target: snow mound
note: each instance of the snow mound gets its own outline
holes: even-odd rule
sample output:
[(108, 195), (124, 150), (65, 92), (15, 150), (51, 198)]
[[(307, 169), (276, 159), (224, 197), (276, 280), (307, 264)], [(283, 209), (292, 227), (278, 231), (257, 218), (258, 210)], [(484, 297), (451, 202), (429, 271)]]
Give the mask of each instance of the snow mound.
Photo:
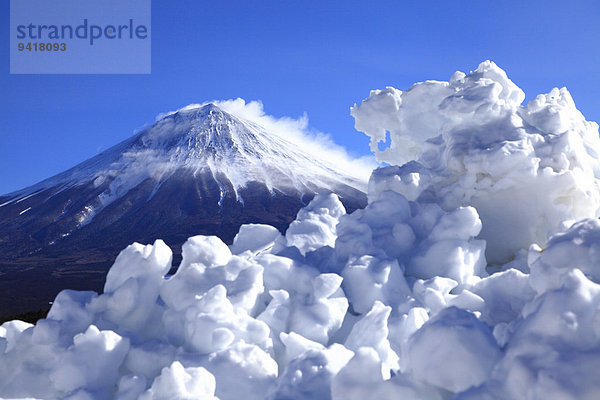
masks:
[(271, 399), (397, 399), (444, 400), (597, 399), (600, 395), (600, 223), (594, 218), (597, 207), (597, 125), (585, 121), (574, 107), (566, 90), (554, 91), (522, 108), (523, 94), (494, 63), (486, 62), (468, 76), (457, 72), (449, 82), (424, 82), (403, 93), (392, 88), (377, 92), (353, 111), (358, 125), (378, 142), (390, 131), (391, 148), (377, 152), (382, 160), (398, 164), (373, 171), (367, 208), (347, 214), (336, 195), (318, 195), (303, 209), (284, 235), (266, 225), (243, 225), (230, 247), (214, 236), (192, 236), (183, 246), (183, 259), (174, 276), (167, 275), (172, 263), (172, 251), (159, 239), (152, 245), (133, 244), (123, 250), (108, 273), (103, 294), (65, 290), (57, 296), (47, 317), (33, 325), (14, 320), (0, 325), (0, 397), (51, 399)]
[[(520, 249), (527, 249), (532, 241), (544, 245), (551, 234), (559, 231), (563, 222), (598, 216), (600, 205), (599, 180), (600, 176), (598, 123), (587, 121), (577, 109), (567, 88), (554, 89), (523, 106), (524, 94), (494, 62), (485, 61), (471, 74), (456, 72), (448, 82), (428, 81), (415, 84), (405, 92), (391, 87), (382, 90), (374, 90), (366, 100), (352, 108), (356, 128), (371, 137), (371, 147), (378, 161), (393, 165), (376, 171), (371, 177), (369, 195), (373, 196), (386, 189), (402, 194), (409, 199), (436, 203), (446, 210), (468, 205), (476, 207), (483, 224), (480, 238), (487, 240), (487, 257), (489, 262), (506, 263)], [(390, 146), (380, 151), (381, 141)]]

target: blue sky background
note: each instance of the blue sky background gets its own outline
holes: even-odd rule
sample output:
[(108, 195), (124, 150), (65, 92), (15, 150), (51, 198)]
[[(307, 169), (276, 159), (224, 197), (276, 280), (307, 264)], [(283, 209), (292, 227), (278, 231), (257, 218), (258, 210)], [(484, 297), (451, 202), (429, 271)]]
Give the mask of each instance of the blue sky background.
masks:
[(367, 97), (370, 90), (390, 86), (405, 89), (415, 82), (430, 79), (447, 80), (455, 70), (470, 71), (485, 59), (493, 59), (527, 95), (526, 101), (557, 86), (567, 86), (579, 108), (589, 120), (600, 121), (600, 1), (530, 1), (310, 1), (300, 2), (264, 1), (152, 0), (152, 75), (9, 75), (9, 1), (1, 0), (0, 88), (0, 193), (6, 193), (29, 185), (69, 168), (126, 138), (136, 129), (153, 122), (157, 114), (208, 100), (242, 97), (248, 100), (262, 100), (267, 113), (276, 116), (300, 117), (306, 111), (313, 129), (325, 132), (355, 155), (368, 155), (368, 139), (354, 129), (349, 107)]

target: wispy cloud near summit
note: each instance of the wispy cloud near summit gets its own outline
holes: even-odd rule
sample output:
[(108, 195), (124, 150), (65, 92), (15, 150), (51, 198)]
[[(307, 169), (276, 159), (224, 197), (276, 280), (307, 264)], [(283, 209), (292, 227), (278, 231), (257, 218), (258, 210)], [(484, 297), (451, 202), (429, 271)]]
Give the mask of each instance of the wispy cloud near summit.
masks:
[[(197, 108), (211, 103), (219, 107), (223, 110), (239, 118), (247, 120), (263, 127), (270, 132), (276, 134), (297, 145), (306, 151), (327, 161), (338, 169), (358, 178), (368, 179), (371, 171), (378, 165), (372, 156), (354, 157), (343, 147), (335, 143), (329, 135), (309, 127), (309, 119), (306, 113), (298, 118), (286, 117), (276, 117), (265, 113), (263, 102), (256, 100), (247, 102), (241, 98), (208, 101), (201, 104), (191, 104), (176, 111), (182, 111)], [(161, 119), (172, 113), (158, 114), (157, 119)]]

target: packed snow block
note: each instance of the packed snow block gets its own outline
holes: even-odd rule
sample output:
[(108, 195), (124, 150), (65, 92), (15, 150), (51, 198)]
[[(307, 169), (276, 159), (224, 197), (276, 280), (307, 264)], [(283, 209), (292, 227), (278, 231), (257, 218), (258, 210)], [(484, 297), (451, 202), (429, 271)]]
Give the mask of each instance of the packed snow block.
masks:
[(337, 374), (332, 383), (332, 400), (348, 400), (372, 398), (382, 398), (374, 395), (377, 391), (374, 389), (383, 382), (381, 364), (378, 354), (374, 349), (368, 347), (364, 347), (359, 349), (345, 367)]
[(341, 325), (348, 307), (348, 302), (340, 286), (343, 280), (339, 275), (332, 273), (320, 274), (316, 268), (306, 265), (285, 257), (268, 254), (257, 256), (256, 261), (265, 267), (264, 283), (265, 291), (262, 298), (267, 307), (257, 318), (267, 323), (272, 331), (272, 337), (277, 341), (281, 332), (296, 332), (309, 339), (326, 345)]
[(381, 374), (381, 364), (376, 351), (369, 347), (362, 347), (357, 351), (352, 359), (339, 372), (333, 379), (331, 390), (331, 400), (360, 400), (367, 399), (390, 400), (402, 399), (421, 400), (440, 400), (444, 398), (436, 389), (410, 379), (402, 375), (397, 375), (388, 380), (384, 380)]
[[(367, 223), (371, 229), (373, 242), (391, 257), (399, 257), (405, 252), (410, 250), (414, 240), (410, 234), (406, 235), (405, 232), (394, 232), (394, 227), (398, 224), (403, 224), (410, 218), (411, 214), (410, 204), (405, 197), (389, 190), (380, 194), (376, 201), (369, 203), (365, 209), (363, 215), (357, 215), (362, 221)], [(397, 233), (401, 233), (400, 237)]]
[(264, 275), (263, 279), (265, 288), (265, 292), (282, 289), (292, 293), (294, 291), (306, 293), (311, 289), (311, 280), (320, 273), (317, 270), (309, 266), (304, 266), (300, 267), (297, 262), (289, 258), (277, 255), (269, 254), (262, 254), (255, 258), (256, 262), (264, 267)]
[(481, 310), (481, 319), (485, 322), (492, 326), (502, 323), (508, 323), (518, 318), (525, 305), (535, 298), (536, 293), (530, 285), (530, 281), (529, 276), (515, 269), (508, 269), (508, 270), (496, 273), (482, 279), (470, 287), (469, 290), (483, 299), (484, 304)]
[[(429, 81), (415, 84), (405, 92), (392, 88), (372, 91), (367, 99), (352, 108), (356, 128), (371, 137), (371, 148), (378, 160), (392, 165), (373, 174), (369, 186), (369, 200), (375, 199), (380, 191), (391, 190), (404, 195), (412, 201), (437, 203), (446, 211), (469, 205), (476, 208), (483, 224), (480, 237), (488, 242), (486, 253), (488, 261), (501, 264), (510, 261), (519, 249), (527, 249), (531, 243), (545, 244), (550, 235), (558, 231), (564, 221), (598, 217), (600, 205), (600, 169), (599, 156), (600, 140), (597, 123), (585, 121), (565, 87), (540, 95), (523, 107), (524, 94), (495, 63), (487, 61), (467, 75), (457, 71), (448, 82)], [(379, 145), (389, 133), (389, 147), (379, 150)]]
[(574, 269), (564, 276), (564, 281), (560, 288), (546, 292), (526, 305), (522, 311), (523, 321), (517, 321), (518, 326), (513, 340), (514, 344), (529, 339), (554, 345), (561, 345), (583, 350), (600, 345), (600, 289), (600, 285), (590, 280), (578, 269)]
[(61, 322), (61, 329), (70, 339), (76, 334), (85, 331), (93, 322), (95, 316), (88, 306), (98, 295), (96, 292), (88, 291), (62, 290), (56, 297), (53, 302), (52, 306), (47, 315), (47, 319)]
[(118, 383), (117, 390), (114, 397), (115, 400), (137, 400), (142, 393), (146, 391), (147, 387), (147, 381), (145, 377), (132, 374), (122, 376)]
[(289, 293), (284, 290), (271, 290), (269, 293), (271, 299), (266, 308), (257, 318), (257, 319), (266, 323), (270, 329), (271, 335), (275, 340), (275, 346), (277, 343), (276, 341), (281, 333), (285, 333), (288, 328), (292, 310), (292, 306)]
[(459, 207), (451, 211), (442, 215), (432, 229), (428, 237), (431, 241), (452, 240), (458, 240), (467, 241), (471, 238), (475, 237), (480, 233), (482, 226), (478, 213), (473, 207)]
[(341, 274), (344, 279), (342, 284), (345, 292), (355, 312), (362, 314), (368, 312), (376, 301), (382, 302), (383, 304), (395, 306), (405, 301), (411, 293), (410, 289), (403, 275), (401, 268), (396, 260), (376, 258), (372, 256), (365, 255), (357, 259), (351, 259), (343, 270)]
[[(355, 127), (358, 131), (362, 131), (370, 137), (370, 149), (375, 153), (377, 161), (395, 165), (401, 165), (416, 158), (422, 151), (428, 139), (435, 137), (442, 126), (447, 122), (447, 118), (439, 112), (439, 104), (455, 91), (445, 82), (426, 81), (412, 86), (408, 91), (402, 91), (391, 87), (381, 90), (372, 90), (368, 98), (359, 105), (352, 106), (351, 113), (355, 120)], [(389, 147), (379, 151), (378, 144), (386, 141), (388, 134), (390, 139)]]
[(61, 357), (55, 368), (49, 375), (57, 391), (68, 393), (80, 388), (93, 391), (100, 391), (111, 392), (119, 376), (119, 369), (125, 358), (129, 349), (129, 340), (120, 336), (112, 331), (101, 331), (92, 324), (85, 332), (77, 335), (73, 339), (73, 343)]
[(308, 339), (294, 332), (287, 333), (285, 332), (280, 332), (279, 337), (285, 349), (285, 355), (279, 357), (277, 360), (280, 365), (280, 371), (284, 369), (281, 367), (287, 365), (292, 360), (309, 350), (324, 350), (325, 346), (317, 342)]
[(330, 339), (341, 326), (348, 307), (348, 301), (339, 290), (342, 280), (338, 274), (319, 274), (310, 281), (311, 286), (303, 290), (296, 290), (288, 287), (290, 292), (283, 289), (268, 291), (272, 298), (264, 312), (259, 315), (258, 319), (266, 322), (276, 338), (282, 332), (295, 332), (310, 340), (326, 345)]
[(200, 367), (191, 367), (185, 368), (179, 361), (174, 361), (171, 365), (162, 369), (161, 373), (152, 383), (151, 387), (138, 398), (140, 400), (170, 400), (174, 399), (181, 400), (219, 400), (213, 395), (215, 394), (216, 382), (214, 376), (204, 368)]
[(212, 353), (199, 361), (199, 365), (207, 369), (216, 378), (216, 387), (215, 394), (221, 400), (237, 400), (241, 399), (256, 400), (264, 400), (267, 396), (278, 375), (278, 366), (269, 354), (256, 345), (247, 344), (243, 342), (237, 342), (232, 346), (220, 352)]
[(534, 250), (530, 256), (530, 282), (534, 289), (539, 293), (560, 287), (564, 281), (564, 276), (571, 272), (574, 268), (581, 270), (587, 277), (596, 283), (600, 283), (600, 221), (596, 219), (585, 219), (574, 224), (567, 231), (554, 235), (543, 250), (538, 255)]
[(458, 283), (452, 279), (443, 277), (437, 277), (426, 280), (415, 280), (412, 290), (413, 298), (428, 311), (430, 316), (434, 315), (445, 308), (450, 306), (454, 306), (462, 309), (475, 312), (479, 315), (485, 308), (485, 300), (478, 295), (467, 289), (461, 289), (457, 295), (450, 292), (456, 291)]
[[(263, 280), (264, 268), (256, 263), (237, 258), (232, 258), (229, 263), (225, 265), (223, 269), (226, 275), (225, 283), (228, 293), (228, 297), (234, 306), (241, 308), (248, 312), (249, 314), (256, 315), (258, 311), (262, 309), (262, 305), (258, 304), (259, 298), (264, 293), (264, 284)], [(231, 280), (226, 278), (232, 278)]]
[[(479, 386), (470, 388), (452, 397), (452, 400), (500, 400), (498, 399), (507, 400), (514, 400), (509, 398), (503, 387), (496, 382), (488, 381)], [(542, 397), (539, 399), (546, 398), (550, 399), (553, 397)], [(523, 399), (523, 397), (519, 396), (517, 400)]]
[(275, 252), (282, 247), (284, 243), (284, 239), (280, 232), (273, 226), (261, 224), (245, 224), (240, 227), (239, 231), (234, 238), (230, 249), (233, 254), (240, 254), (246, 251), (254, 253), (271, 252)]
[(83, 389), (79, 389), (79, 390), (64, 397), (60, 400), (96, 400), (98, 397), (98, 393), (94, 392), (91, 392)]
[[(331, 273), (322, 274), (319, 270), (312, 265), (301, 262), (284, 256), (268, 254), (261, 254), (253, 260), (264, 267), (264, 286), (266, 294), (272, 290), (284, 290), (291, 294), (298, 294), (302, 296), (310, 297), (315, 289), (319, 291), (316, 297), (323, 297), (325, 292), (332, 291), (326, 297), (333, 295), (344, 295), (339, 288), (341, 280), (337, 274)], [(264, 299), (268, 303), (270, 300), (269, 296), (263, 295)], [(322, 277), (317, 279), (318, 275), (323, 275)]]
[(362, 347), (370, 347), (376, 350), (381, 361), (381, 365), (382, 375), (385, 380), (391, 378), (391, 371), (396, 372), (399, 370), (399, 357), (391, 348), (388, 339), (389, 330), (388, 327), (388, 321), (392, 308), (376, 301), (370, 311), (360, 320), (355, 324), (345, 342), (346, 348), (355, 351)]
[(272, 342), (269, 336), (269, 327), (263, 322), (250, 317), (243, 309), (235, 308), (227, 298), (227, 291), (223, 285), (216, 285), (183, 312), (183, 318), (178, 318), (180, 313), (169, 309), (162, 318), (168, 335), (179, 339), (183, 333), (183, 344), (175, 341), (174, 345), (183, 345), (187, 350), (203, 354), (207, 354), (226, 349), (235, 342), (240, 341), (257, 345), (266, 350), (272, 349)]
[(416, 380), (456, 393), (480, 384), (489, 378), (493, 368), (501, 356), (500, 350), (492, 335), (491, 329), (484, 323), (480, 321), (471, 313), (455, 307), (447, 307), (429, 320), (410, 338), (407, 349), (407, 367)]
[(590, 399), (596, 398), (600, 392), (600, 305), (600, 285), (591, 281), (580, 271), (576, 269), (566, 274), (560, 288), (547, 291), (525, 306), (521, 320), (514, 320), (511, 334), (506, 349), (506, 353), (494, 374), (494, 381), (501, 383), (507, 394), (507, 398), (545, 398)]
[[(485, 385), (475, 392), (473, 397), (463, 397), (467, 399), (506, 399), (510, 400), (529, 399), (545, 399), (594, 400), (599, 398), (600, 392), (600, 377), (598, 373), (600, 369), (600, 351), (596, 349), (583, 351), (572, 350), (567, 353), (548, 352), (548, 347), (537, 347), (533, 344), (536, 354), (524, 355), (511, 360), (510, 368), (499, 373), (497, 380)], [(457, 398), (463, 400), (462, 396)]]
[(343, 262), (347, 261), (351, 256), (355, 256), (367, 254), (373, 251), (373, 232), (367, 223), (362, 221), (361, 218), (365, 213), (365, 209), (360, 209), (351, 214), (341, 217), (337, 229), (338, 236), (335, 243), (335, 251), (337, 258), (341, 260), (343, 269)]
[(312, 348), (304, 351), (297, 356), (292, 358), (279, 378), (275, 388), (272, 393), (268, 398), (270, 400), (310, 400), (314, 399), (325, 400), (331, 400), (331, 383), (333, 378), (339, 371), (352, 357), (354, 353), (343, 346), (338, 344), (334, 344), (328, 348)]
[(201, 297), (209, 290), (217, 285), (223, 285), (227, 290), (228, 297), (234, 306), (242, 308), (252, 314), (256, 308), (263, 307), (257, 303), (264, 289), (263, 278), (264, 268), (254, 261), (253, 257), (231, 256), (224, 265), (216, 265), (208, 267), (200, 263), (192, 263), (181, 266), (173, 276), (163, 283), (160, 289), (160, 297), (165, 302), (169, 309), (180, 312), (191, 306), (197, 301), (197, 297)]
[(3, 324), (0, 328), (0, 348), (6, 346), (5, 352), (0, 353), (0, 398), (57, 398), (57, 393), (49, 377), (50, 373), (56, 368), (57, 362), (64, 351), (64, 347), (56, 340), (57, 334), (56, 330), (58, 323), (54, 322), (51, 327), (40, 327), (40, 331), (44, 331), (49, 334), (50, 340), (40, 340), (44, 335), (39, 335), (34, 341), (34, 330), (38, 327), (21, 321), (10, 321)]
[(572, 126), (580, 123), (583, 117), (581, 113), (576, 108), (574, 101), (566, 87), (561, 88), (553, 88), (549, 93), (537, 95), (535, 99), (531, 100), (521, 115), (526, 122), (540, 131), (552, 134), (560, 134), (572, 128)]
[(426, 321), (430, 318), (426, 309), (421, 307), (412, 307), (406, 313), (398, 315), (398, 313), (388, 320), (388, 340), (393, 351), (397, 354), (399, 358), (398, 362), (401, 372), (405, 372), (408, 368), (406, 355), (408, 346), (408, 342), (413, 333), (420, 329)]
[(199, 235), (188, 238), (189, 239), (182, 245), (182, 260), (180, 268), (184, 268), (192, 264), (200, 264), (206, 267), (208, 267), (227, 264), (232, 255), (230, 249), (221, 239), (215, 236), (205, 236)]
[(390, 191), (397, 193), (401, 193), (410, 201), (416, 201), (419, 197), (430, 178), (430, 175), (427, 168), (415, 161), (410, 161), (401, 166), (396, 165), (376, 168), (371, 175), (368, 184), (368, 199), (370, 203), (376, 200), (381, 192)]
[(437, 276), (447, 277), (454, 280), (460, 284), (467, 284), (472, 282), (474, 277), (478, 276), (484, 273), (486, 263), (484, 255), (485, 247), (485, 242), (479, 240), (468, 242), (460, 240), (442, 240), (437, 242), (427, 242), (422, 244), (408, 263), (406, 267), (406, 273), (411, 276), (423, 279), (428, 279)]
[(449, 293), (459, 284), (453, 279), (443, 277), (435, 277), (427, 280), (420, 279), (415, 281), (412, 288), (412, 294), (414, 298), (432, 314), (436, 314), (443, 309), (447, 307), (449, 302), (454, 296)]
[(348, 308), (348, 300), (342, 295), (336, 294), (342, 279), (337, 275), (333, 274), (322, 274), (314, 279), (315, 285), (322, 285), (318, 281), (322, 279), (329, 279), (333, 280), (337, 283), (337, 287), (333, 293), (321, 292), (315, 292), (312, 296), (302, 299), (299, 295), (293, 298), (294, 305), (289, 324), (290, 330), (296, 332), (310, 339), (325, 345), (337, 331), (341, 326)]
[(421, 241), (427, 238), (428, 236), (445, 212), (438, 204), (423, 202), (410, 202), (411, 217), (409, 223), (416, 237)]
[(171, 269), (172, 251), (162, 240), (158, 239), (153, 245), (143, 245), (135, 243), (129, 246), (120, 253), (107, 274), (104, 292), (109, 293), (113, 292), (120, 286), (128, 280), (132, 278), (141, 278), (152, 277), (156, 280), (160, 279)]
[(361, 256), (367, 254), (378, 256), (385, 254), (402, 262), (407, 255), (415, 241), (414, 233), (410, 227), (404, 226), (411, 216), (411, 210), (410, 205), (404, 196), (391, 191), (386, 191), (379, 194), (376, 200), (369, 203), (365, 209), (357, 211), (340, 219), (338, 227), (338, 238), (335, 244), (336, 251), (339, 258), (344, 261), (354, 256)]
[[(423, 241), (419, 243), (410, 259), (406, 264), (406, 273), (417, 278), (427, 279), (439, 276), (450, 278), (457, 281), (460, 285), (473, 282), (475, 277), (485, 275), (486, 260), (485, 255), (486, 241), (473, 239), (481, 231), (481, 223), (475, 209), (471, 207), (460, 207), (440, 216)], [(430, 210), (430, 207), (423, 210)]]
[(104, 319), (118, 326), (123, 330), (132, 332), (139, 331), (147, 324), (156, 310), (159, 291), (164, 275), (171, 269), (172, 251), (161, 239), (155, 241), (154, 245), (142, 245), (135, 242), (120, 253), (107, 275), (103, 295), (91, 300), (89, 309), (97, 313), (102, 313)]
[(287, 245), (297, 247), (303, 255), (324, 246), (333, 246), (337, 237), (336, 227), (341, 216), (346, 214), (345, 208), (336, 194), (317, 194), (310, 203), (298, 212), (296, 220), (291, 223), (286, 232)]
[(4, 339), (4, 343), (5, 351), (9, 351), (13, 349), (17, 344), (20, 339), (21, 333), (27, 329), (28, 329), (34, 326), (29, 323), (23, 321), (17, 320), (5, 322), (0, 326), (0, 338)]
[[(367, 254), (380, 259), (388, 257), (398, 261), (406, 275), (422, 279), (427, 279), (439, 276), (451, 278), (458, 282), (460, 286), (473, 282), (477, 276), (485, 275), (485, 241), (474, 239), (483, 227), (476, 210), (472, 207), (459, 207), (446, 213), (436, 204), (423, 204), (410, 202), (402, 195), (387, 189), (380, 193), (372, 195), (373, 201), (363, 210), (358, 211), (340, 220), (335, 250), (339, 261), (344, 262)], [(372, 304), (366, 304), (368, 309)]]
[(40, 319), (32, 329), (31, 342), (35, 344), (53, 346), (57, 345), (61, 346), (65, 346), (70, 344), (72, 338), (62, 332), (62, 327), (59, 321), (48, 319)]
[(124, 366), (133, 374), (139, 377), (143, 377), (150, 382), (161, 373), (161, 370), (171, 364), (175, 358), (176, 348), (165, 342), (157, 340), (149, 340), (137, 345), (132, 345), (128, 353), (124, 362)]
[(484, 254), (486, 245), (485, 241), (473, 239), (480, 233), (482, 225), (477, 212), (473, 207), (460, 207), (448, 212), (443, 212), (436, 205), (422, 206), (414, 204), (413, 209), (413, 217), (408, 221), (412, 231), (421, 240), (412, 240), (414, 245), (411, 249), (408, 257), (404, 257), (406, 266), (406, 274), (421, 279), (428, 279), (438, 276), (450, 278), (462, 285), (473, 281), (473, 278), (485, 274), (486, 259)]

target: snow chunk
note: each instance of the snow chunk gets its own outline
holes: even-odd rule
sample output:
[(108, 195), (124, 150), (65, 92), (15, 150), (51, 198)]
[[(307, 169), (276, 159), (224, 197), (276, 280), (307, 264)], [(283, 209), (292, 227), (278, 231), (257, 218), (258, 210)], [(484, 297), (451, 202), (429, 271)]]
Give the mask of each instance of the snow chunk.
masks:
[(506, 398), (545, 398), (594, 399), (600, 392), (600, 376), (599, 372), (600, 360), (600, 285), (590, 281), (576, 268), (565, 275), (563, 285), (559, 288), (546, 292), (527, 305), (523, 311), (523, 319), (514, 321), (509, 329), (510, 335), (505, 356), (495, 371), (492, 382), (492, 386), (499, 386), (504, 392)]
[[(198, 298), (195, 304), (186, 310), (183, 324), (184, 340), (184, 346), (193, 351), (206, 354), (226, 349), (233, 343), (241, 340), (247, 343), (254, 343), (265, 349), (271, 348), (271, 342), (269, 338), (269, 328), (264, 322), (251, 318), (243, 310), (234, 308), (226, 296), (227, 292), (224, 286), (217, 284), (204, 295)], [(166, 322), (171, 322), (168, 318), (171, 314), (165, 314)]]
[(348, 300), (337, 293), (342, 280), (337, 274), (320, 274), (310, 281), (311, 286), (302, 291), (294, 290), (290, 292), (283, 289), (268, 291), (272, 299), (264, 312), (257, 318), (266, 322), (277, 336), (282, 332), (295, 332), (310, 340), (326, 345), (330, 339), (341, 326), (348, 307)]
[(331, 380), (347, 362), (351, 359), (354, 354), (353, 352), (338, 344), (333, 344), (329, 349), (309, 349), (293, 359), (287, 365), (285, 370), (279, 379), (274, 393), (268, 398), (274, 400), (301, 400), (320, 399), (324, 400), (331, 399)]
[(479, 281), (470, 288), (471, 291), (482, 298), (484, 302), (481, 319), (492, 326), (501, 323), (508, 323), (517, 318), (520, 314), (524, 306), (534, 298), (536, 293), (530, 286), (529, 276), (515, 269), (508, 270), (494, 274)]
[(230, 248), (233, 254), (239, 254), (245, 251), (250, 251), (254, 253), (258, 253), (270, 250), (277, 250), (276, 244), (277, 245), (281, 246), (282, 236), (276, 228), (269, 225), (259, 224), (245, 224), (240, 227), (238, 234), (236, 235)]
[(299, 211), (296, 220), (291, 223), (286, 232), (286, 237), (288, 246), (294, 246), (298, 248), (302, 254), (312, 251), (324, 246), (333, 246), (337, 237), (336, 226), (340, 217), (346, 214), (345, 208), (340, 201), (337, 195), (333, 194), (324, 195), (319, 193), (307, 206)]
[(163, 368), (161, 374), (153, 382), (151, 387), (139, 397), (139, 400), (169, 400), (173, 399), (190, 400), (219, 400), (214, 396), (216, 383), (214, 376), (205, 369), (201, 367), (196, 367), (184, 368), (180, 362), (175, 361), (168, 367)]
[(346, 341), (345, 345), (348, 349), (357, 351), (360, 347), (371, 347), (376, 350), (381, 361), (382, 375), (385, 380), (391, 377), (390, 371), (399, 371), (398, 357), (395, 352), (391, 349), (389, 341), (387, 339), (389, 332), (387, 325), (389, 316), (391, 312), (391, 307), (385, 306), (377, 300), (370, 311), (359, 321), (355, 324)]
[(91, 310), (103, 311), (106, 319), (130, 331), (138, 331), (145, 326), (155, 309), (160, 287), (164, 275), (171, 269), (172, 253), (169, 247), (161, 240), (157, 240), (154, 245), (143, 246), (137, 242), (129, 246), (121, 252), (107, 275), (106, 282), (104, 289), (105, 295), (92, 300)]
[(152, 245), (143, 246), (137, 242), (129, 246), (119, 254), (115, 262), (107, 274), (104, 292), (113, 292), (129, 279), (133, 278), (146, 277), (152, 276), (161, 278), (171, 269), (172, 251), (163, 241), (159, 239)]
[[(338, 226), (338, 238), (334, 247), (340, 260), (349, 259), (366, 254), (373, 255), (380, 259), (384, 256), (394, 258), (404, 266), (406, 274), (417, 278), (428, 279), (437, 276), (449, 277), (462, 285), (473, 281), (475, 277), (484, 274), (485, 260), (484, 253), (486, 242), (474, 239), (481, 229), (481, 224), (476, 210), (471, 207), (458, 208), (446, 213), (437, 204), (423, 204), (410, 202), (401, 194), (387, 190), (374, 196), (365, 209), (343, 217)], [(350, 267), (347, 273), (357, 268)]]
[(180, 267), (186, 267), (192, 264), (200, 264), (206, 267), (226, 264), (232, 256), (230, 249), (227, 246), (221, 239), (215, 236), (205, 236), (200, 235), (189, 238), (182, 247), (182, 262)]
[(203, 367), (213, 374), (216, 380), (216, 395), (221, 400), (237, 400), (242, 398), (252, 400), (264, 400), (269, 389), (277, 377), (277, 363), (265, 352), (257, 346), (238, 342), (233, 346), (220, 352), (211, 354), (207, 359), (200, 362)]
[(402, 269), (395, 260), (378, 259), (372, 256), (363, 256), (357, 259), (350, 260), (342, 272), (344, 290), (355, 312), (362, 314), (368, 312), (376, 301), (380, 301), (386, 304), (396, 305), (404, 301), (410, 294), (410, 290), (406, 281), (402, 274)]
[(361, 347), (350, 361), (335, 377), (332, 384), (332, 400), (359, 400), (371, 398), (385, 400), (401, 399), (430, 400), (443, 400), (441, 394), (436, 390), (420, 383), (412, 381), (403, 375), (397, 375), (390, 380), (383, 380), (381, 373), (381, 364), (376, 351), (369, 347)]
[(129, 349), (129, 340), (111, 331), (101, 331), (92, 324), (84, 333), (76, 335), (73, 340), (73, 344), (62, 356), (54, 371), (50, 374), (50, 378), (54, 384), (55, 388), (60, 391), (70, 392), (80, 388), (110, 391), (117, 381), (119, 368)]
[(263, 267), (245, 258), (232, 256), (227, 264), (206, 268), (203, 264), (193, 263), (181, 266), (173, 277), (166, 281), (160, 288), (160, 296), (170, 309), (180, 311), (196, 303), (196, 296), (202, 296), (209, 290), (217, 285), (222, 285), (226, 288), (229, 298), (233, 305), (242, 307), (248, 312), (252, 311), (256, 304), (258, 297), (263, 291)]
[(0, 327), (0, 338), (5, 339), (1, 342), (4, 349), (4, 351), (9, 351), (16, 346), (16, 344), (19, 339), (21, 333), (34, 325), (22, 321), (16, 320), (3, 323)]
[(441, 311), (427, 322), (411, 337), (408, 348), (408, 368), (417, 380), (428, 383), (452, 392), (459, 392), (476, 385), (483, 383), (490, 375), (501, 354), (488, 326), (478, 320), (473, 314), (455, 307), (450, 307)]
[(589, 279), (600, 284), (600, 221), (596, 219), (586, 219), (575, 224), (565, 232), (554, 235), (547, 244), (546, 248), (537, 255), (533, 254), (530, 264), (531, 274), (530, 284), (540, 293), (562, 286), (565, 276), (575, 268), (579, 268)]

